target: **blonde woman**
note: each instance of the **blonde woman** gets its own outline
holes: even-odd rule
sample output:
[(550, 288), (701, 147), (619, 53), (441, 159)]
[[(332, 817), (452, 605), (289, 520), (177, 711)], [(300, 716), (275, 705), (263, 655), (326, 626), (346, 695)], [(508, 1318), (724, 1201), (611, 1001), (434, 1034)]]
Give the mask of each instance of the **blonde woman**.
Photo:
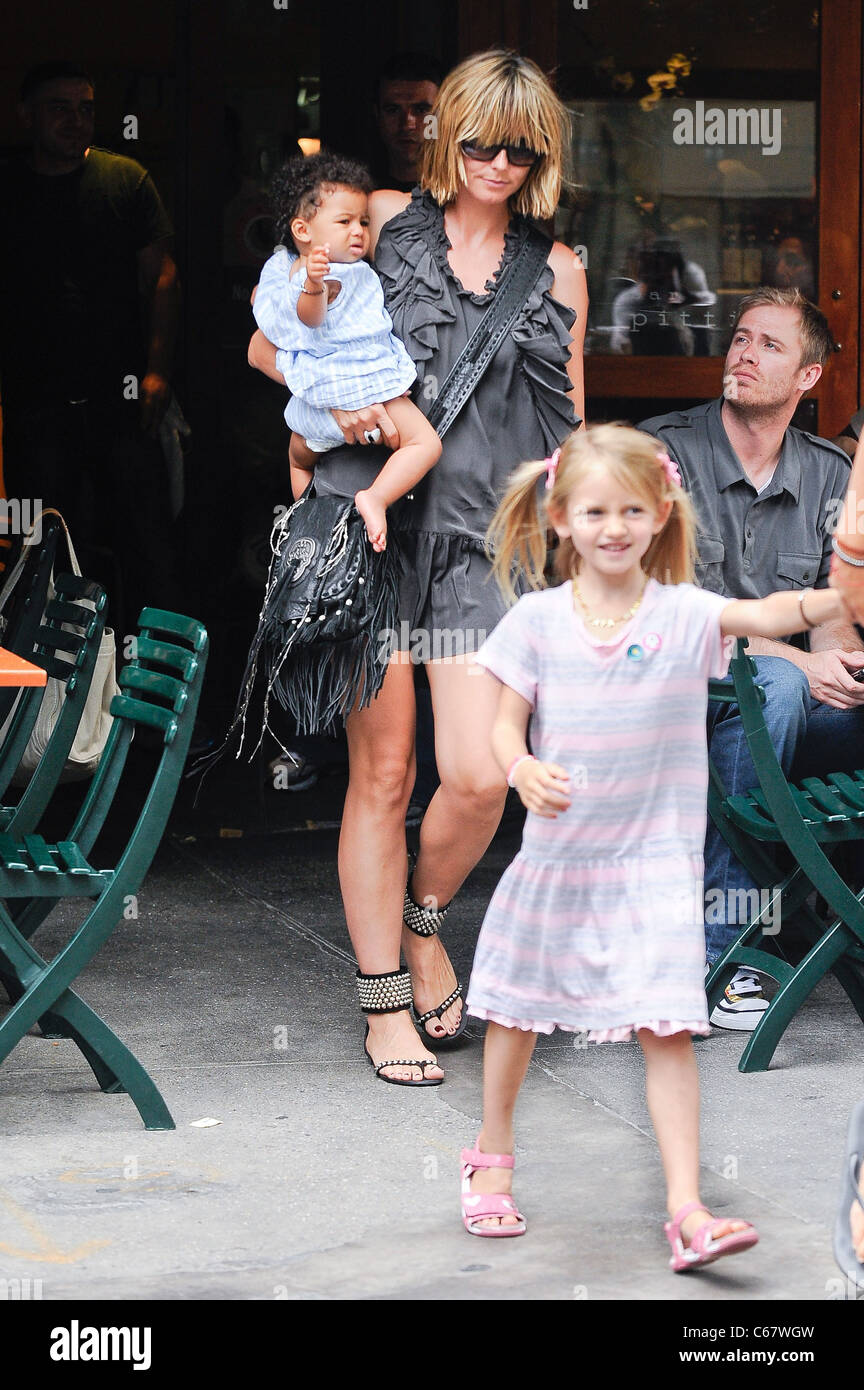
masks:
[[(339, 872), (347, 923), (357, 959), (361, 1009), (369, 1016), (365, 1051), (378, 1076), (399, 1085), (438, 1085), (444, 1077), (432, 1050), (454, 1039), (465, 1024), (460, 986), (438, 934), (447, 907), (488, 846), (500, 821), (507, 787), (491, 753), (490, 733), (497, 697), (497, 683), (468, 660), (503, 615), (506, 608), (484, 552), (484, 536), (510, 473), (522, 459), (550, 454), (584, 415), (582, 351), (587, 309), (585, 270), (570, 248), (550, 240), (548, 260), (533, 291), (486, 373), (445, 437), (440, 463), (390, 519), (406, 558), (400, 631), (409, 635), (414, 658), (426, 661), (435, 719), (435, 749), (441, 784), (423, 819), (418, 858), (406, 890), (405, 813), (414, 777), (415, 702), (411, 651), (393, 655), (379, 697), (347, 719), (350, 772), (339, 850)], [(526, 219), (547, 220), (555, 210), (561, 186), (567, 114), (538, 67), (515, 53), (496, 50), (467, 59), (445, 78), (430, 119), (419, 188), (410, 196), (385, 190), (371, 195), (372, 245), (393, 325), (418, 369), (420, 409), (427, 410), (472, 333), (492, 303), (501, 277), (516, 255)], [(352, 497), (381, 467), (376, 448), (333, 450), (316, 467), (317, 490)], [(356, 412), (334, 412), (348, 444), (364, 445), (376, 427), (392, 449), (399, 439), (383, 405)], [(277, 377), (273, 348), (257, 334), (250, 347), (250, 362)]]

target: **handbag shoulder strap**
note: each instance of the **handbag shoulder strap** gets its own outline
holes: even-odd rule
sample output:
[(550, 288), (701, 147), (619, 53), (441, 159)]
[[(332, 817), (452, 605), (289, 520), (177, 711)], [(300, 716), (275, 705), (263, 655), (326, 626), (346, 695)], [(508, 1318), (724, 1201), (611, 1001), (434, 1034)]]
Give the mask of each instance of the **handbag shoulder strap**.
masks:
[(547, 236), (529, 223), (526, 227), (520, 246), (509, 268), (499, 282), (493, 302), (472, 334), (441, 388), (428, 414), (429, 421), (442, 437), (476, 388), (539, 279), (548, 258), (551, 242)]

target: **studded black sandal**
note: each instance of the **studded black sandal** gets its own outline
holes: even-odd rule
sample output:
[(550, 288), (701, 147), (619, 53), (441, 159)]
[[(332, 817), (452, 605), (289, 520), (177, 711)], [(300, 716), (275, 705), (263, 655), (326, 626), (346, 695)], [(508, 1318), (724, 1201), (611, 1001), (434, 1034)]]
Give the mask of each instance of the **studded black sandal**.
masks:
[[(417, 903), (412, 896), (413, 866), (406, 888), (403, 909), (403, 923), (410, 930), (423, 938), (438, 934), (451, 903), (437, 910)], [(413, 1009), (414, 1019), (423, 1036), (437, 1048), (452, 1045), (462, 1034), (467, 1024), (467, 1013), (463, 1003), (459, 1024), (455, 1033), (436, 1036), (427, 1031), (425, 1024), (434, 1017), (440, 1021), (447, 1009), (459, 999), (463, 998), (462, 984), (457, 982), (455, 990), (438, 1006), (422, 1014)]]
[[(393, 1013), (410, 1009), (413, 1003), (410, 972), (398, 970), (381, 974), (365, 975), (357, 969), (357, 984), (361, 1011), (367, 1014)], [(428, 1078), (425, 1073), (427, 1067), (438, 1065), (436, 1059), (388, 1059), (379, 1064), (375, 1063), (366, 1045), (369, 1035), (368, 1023), (364, 1040), (364, 1051), (377, 1076), (382, 1080), (391, 1084), (406, 1086), (439, 1086), (444, 1078)], [(415, 1066), (421, 1070), (422, 1079), (404, 1079), (382, 1075), (385, 1068), (396, 1066)]]

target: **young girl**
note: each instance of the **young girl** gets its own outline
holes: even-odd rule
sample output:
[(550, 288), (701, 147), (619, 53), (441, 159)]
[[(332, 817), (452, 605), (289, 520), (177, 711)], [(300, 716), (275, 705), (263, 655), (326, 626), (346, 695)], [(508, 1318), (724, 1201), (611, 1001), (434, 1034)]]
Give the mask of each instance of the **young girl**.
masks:
[(319, 455), (346, 443), (330, 409), (355, 410), (383, 402), (399, 433), (400, 444), (369, 488), (356, 492), (354, 500), (375, 551), (386, 546), (386, 508), (416, 485), (440, 458), (441, 444), (436, 432), (405, 393), (415, 379), (415, 368), (402, 343), (393, 334), (379, 279), (365, 259), (370, 245), (367, 200), (373, 186), (366, 168), (340, 156), (323, 154), (289, 161), (277, 175), (271, 191), (276, 205), (275, 228), (278, 237), (294, 247), (279, 245), (264, 266), (252, 305), (258, 327), (279, 350), (275, 361), (293, 395), (284, 413), (292, 434), (289, 450), (292, 489), (296, 498), (304, 491)]
[(645, 1057), (647, 1100), (665, 1169), (673, 1270), (689, 1269), (756, 1244), (757, 1232), (745, 1221), (715, 1220), (700, 1202), (698, 1184), (698, 1080), (690, 1033), (709, 1033), (705, 993), (702, 882), (707, 795), (706, 703), (708, 678), (725, 675), (736, 636), (782, 637), (842, 614), (842, 601), (830, 590), (777, 593), (761, 601), (733, 601), (692, 586), (695, 521), (676, 466), (651, 437), (620, 425), (601, 425), (570, 436), (556, 458), (524, 465), (516, 475), (490, 529), (497, 574), (507, 589), (514, 563), (522, 564), (535, 588), (542, 586), (546, 527), (537, 505), (537, 484), (545, 471), (547, 519), (561, 538), (555, 561), (562, 585), (524, 596), (500, 623), (475, 658), (502, 683), (492, 740), (495, 757), (528, 811), (521, 850), (494, 893), (481, 931), (470, 984), (468, 1011), (489, 1021), (484, 1058), (484, 1120), (476, 1146), (462, 1154), (464, 1224), (470, 1233), (489, 1238), (522, 1235), (525, 1220), (509, 1197), (514, 1105), (539, 1032), (580, 1031), (597, 1041), (627, 1040), (635, 1030)]

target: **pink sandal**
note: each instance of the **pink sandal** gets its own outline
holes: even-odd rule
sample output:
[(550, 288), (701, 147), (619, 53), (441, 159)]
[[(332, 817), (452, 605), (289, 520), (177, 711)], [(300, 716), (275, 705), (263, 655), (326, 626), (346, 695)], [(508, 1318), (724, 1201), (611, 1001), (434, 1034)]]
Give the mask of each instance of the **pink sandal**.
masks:
[(745, 1229), (730, 1233), (715, 1240), (713, 1236), (714, 1229), (726, 1219), (709, 1217), (697, 1230), (688, 1247), (684, 1245), (680, 1229), (682, 1223), (688, 1215), (697, 1210), (704, 1209), (699, 1201), (691, 1201), (680, 1208), (670, 1221), (663, 1226), (673, 1252), (669, 1267), (676, 1273), (711, 1263), (722, 1256), (740, 1252), (758, 1244), (759, 1236), (755, 1228), (748, 1223)]
[[(476, 1236), (497, 1238), (519, 1236), (525, 1233), (527, 1228), (524, 1217), (509, 1194), (473, 1193), (470, 1186), (471, 1178), (476, 1171), (497, 1168), (514, 1168), (514, 1159), (512, 1155), (488, 1154), (476, 1149), (464, 1149), (461, 1154), (462, 1202), (462, 1216), (466, 1231)], [(516, 1217), (519, 1224), (494, 1227), (481, 1227), (476, 1223), (494, 1217), (501, 1218), (512, 1215)]]

